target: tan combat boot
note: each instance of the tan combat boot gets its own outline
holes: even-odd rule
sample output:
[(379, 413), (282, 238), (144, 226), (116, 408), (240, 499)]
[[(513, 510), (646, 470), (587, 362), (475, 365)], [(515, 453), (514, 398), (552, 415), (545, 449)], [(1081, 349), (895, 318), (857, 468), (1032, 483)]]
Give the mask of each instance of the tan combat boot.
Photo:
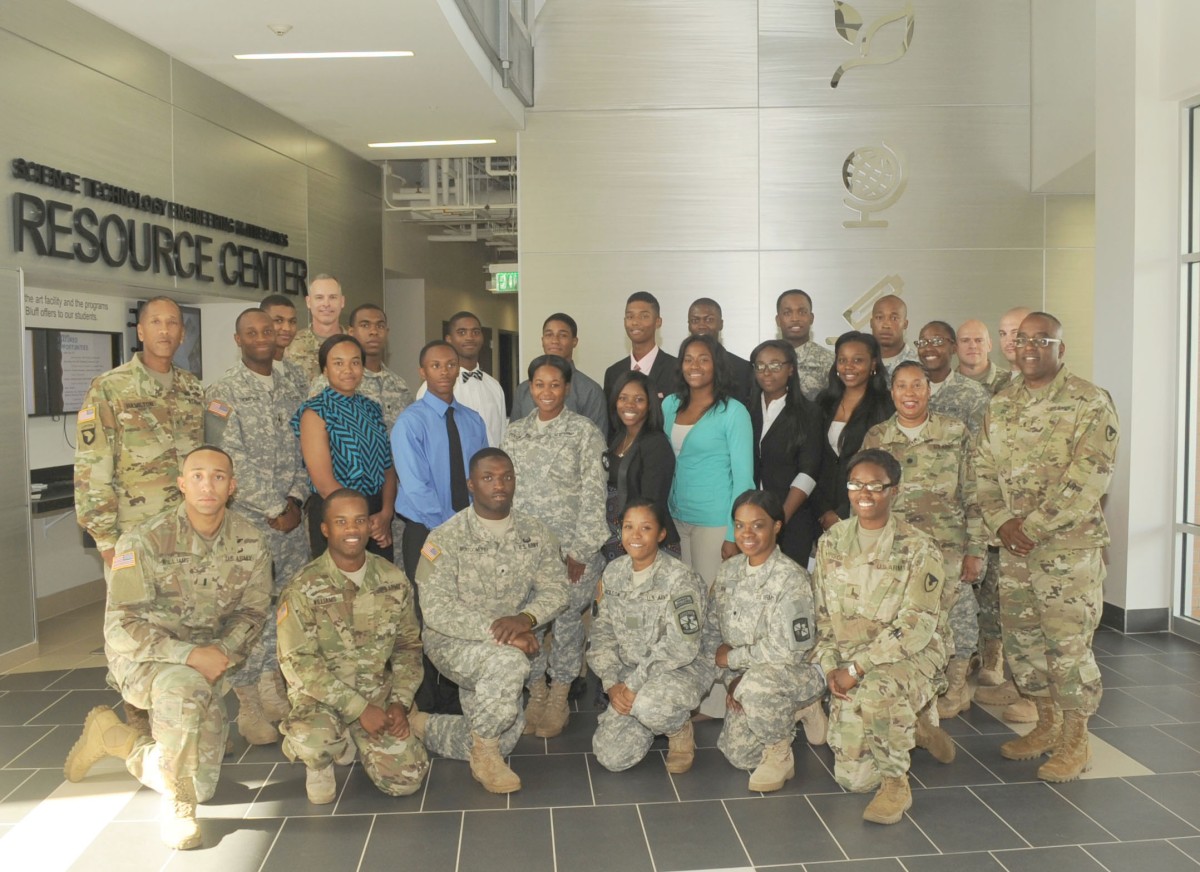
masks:
[(1056, 745), (1049, 760), (1039, 767), (1037, 774), (1040, 779), (1052, 782), (1065, 782), (1074, 780), (1091, 767), (1091, 754), (1087, 726), (1088, 718), (1075, 710), (1064, 710), (1063, 715), (1063, 722), (1059, 741)]
[(257, 683), (258, 696), (262, 710), (269, 721), (278, 722), (287, 718), (291, 710), (290, 702), (287, 695), (286, 685), (281, 674), (277, 668), (263, 671)]
[(162, 840), (168, 847), (178, 850), (186, 850), (201, 847), (202, 837), (196, 817), (197, 799), (192, 779), (187, 777), (167, 781), (167, 791), (161, 796), (160, 811), (160, 832)]
[(504, 761), (499, 752), (499, 738), (488, 739), (472, 732), (473, 743), (470, 753), (470, 769), (473, 777), (489, 792), (499, 794), (507, 794), (520, 790), (521, 782), (519, 778)]
[(796, 711), (796, 720), (802, 723), (806, 739), (810, 745), (825, 745), (828, 729), (828, 719), (820, 698), (819, 699), (804, 708)]
[(790, 739), (784, 739), (765, 747), (759, 764), (749, 776), (748, 789), (754, 792), (773, 792), (781, 789), (788, 780), (795, 776), (794, 760)]
[(912, 805), (912, 796), (908, 781), (907, 775), (885, 776), (875, 796), (863, 812), (863, 820), (881, 824), (894, 824), (900, 821), (905, 813)]
[(523, 735), (532, 735), (536, 733), (543, 721), (549, 696), (549, 688), (544, 678), (539, 676), (529, 689), (529, 698), (524, 710), (525, 720)]
[(1006, 706), (1020, 700), (1021, 696), (1014, 683), (1011, 679), (996, 686), (979, 686), (974, 695), (974, 701), (983, 705)]
[(128, 702), (123, 702), (123, 708), (126, 719), (126, 724), (133, 729), (140, 735), (151, 737), (151, 731), (150, 720), (148, 711), (137, 707)]
[(916, 747), (925, 749), (940, 763), (947, 764), (952, 763), (956, 756), (956, 746), (949, 734), (934, 721), (932, 706), (926, 706), (918, 715), (916, 724), (915, 741)]
[(564, 730), (569, 718), (569, 706), (567, 697), (570, 689), (570, 683), (552, 681), (549, 687), (547, 700), (542, 718), (536, 730), (536, 735), (541, 738), (549, 738), (557, 736)]
[(982, 687), (996, 687), (1004, 684), (1004, 663), (1002, 643), (1001, 639), (989, 639), (984, 642), (982, 654), (982, 662), (977, 677), (977, 683)]
[(279, 741), (281, 736), (278, 730), (271, 723), (263, 711), (257, 690), (254, 686), (234, 687), (235, 694), (239, 702), (239, 711), (237, 719), (238, 732), (250, 745), (268, 745)]
[(1022, 697), (1015, 702), (1007, 706), (1002, 713), (1002, 719), (1011, 723), (1035, 723), (1038, 718), (1036, 706), (1031, 698)]
[(106, 706), (99, 706), (92, 709), (86, 717), (81, 736), (68, 753), (64, 766), (64, 776), (68, 781), (77, 782), (83, 779), (94, 764), (106, 756), (114, 756), (124, 760), (131, 754), (140, 734), (133, 728), (121, 722), (114, 711)]
[(1054, 749), (1059, 740), (1062, 728), (1060, 716), (1052, 698), (1039, 696), (1033, 698), (1037, 709), (1038, 719), (1036, 726), (1026, 735), (1003, 743), (1000, 747), (1000, 752), (1003, 757), (1013, 760), (1024, 760), (1036, 758)]
[(969, 709), (971, 704), (971, 689), (967, 681), (967, 675), (969, 664), (968, 659), (956, 657), (949, 662), (946, 672), (949, 686), (946, 692), (937, 699), (937, 707), (939, 718), (951, 718), (956, 716), (961, 712)]
[(668, 741), (668, 751), (665, 761), (666, 770), (672, 774), (681, 774), (687, 772), (693, 765), (695, 749), (693, 726), (691, 720), (687, 720), (681, 728), (675, 732), (667, 735)]
[(317, 805), (330, 804), (336, 797), (336, 779), (334, 765), (330, 764), (321, 769), (306, 767), (306, 779), (305, 784), (307, 797), (310, 803)]

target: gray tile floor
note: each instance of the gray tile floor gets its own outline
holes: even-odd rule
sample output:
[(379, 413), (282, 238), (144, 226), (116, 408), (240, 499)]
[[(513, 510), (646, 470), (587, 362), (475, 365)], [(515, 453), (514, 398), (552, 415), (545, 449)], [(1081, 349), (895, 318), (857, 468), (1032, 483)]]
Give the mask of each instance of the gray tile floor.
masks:
[[(1163, 633), (1128, 636), (1102, 629), (1094, 644), (1107, 683), (1104, 704), (1091, 726), (1109, 748), (1087, 780), (1052, 786), (1035, 779), (1036, 763), (1005, 762), (995, 750), (1011, 728), (978, 706), (946, 725), (959, 744), (958, 760), (946, 767), (915, 751), (913, 763), (914, 808), (898, 826), (879, 827), (860, 820), (867, 797), (844, 793), (833, 781), (829, 748), (795, 743), (798, 777), (777, 795), (749, 794), (745, 774), (731, 769), (714, 746), (719, 723), (697, 723), (698, 754), (692, 771), (677, 777), (665, 773), (661, 739), (646, 760), (627, 773), (612, 774), (598, 766), (589, 748), (596, 715), (585, 702), (563, 735), (551, 740), (524, 737), (511, 760), (525, 787), (508, 798), (487, 794), (471, 779), (465, 763), (436, 759), (422, 793), (406, 798), (387, 798), (374, 789), (358, 766), (338, 767), (339, 797), (334, 805), (314, 807), (305, 799), (302, 768), (288, 764), (277, 747), (249, 748), (237, 738), (216, 797), (202, 808), (205, 850), (173, 854), (157, 838), (157, 796), (142, 788), (101, 827), (71, 868), (83, 870), (421, 870), (455, 872), (572, 872), (752, 869), (924, 872), (989, 870), (1093, 870), (1155, 872), (1200, 868), (1200, 646)], [(63, 784), (60, 766), (89, 708), (116, 700), (98, 666), (0, 675), (0, 847)]]

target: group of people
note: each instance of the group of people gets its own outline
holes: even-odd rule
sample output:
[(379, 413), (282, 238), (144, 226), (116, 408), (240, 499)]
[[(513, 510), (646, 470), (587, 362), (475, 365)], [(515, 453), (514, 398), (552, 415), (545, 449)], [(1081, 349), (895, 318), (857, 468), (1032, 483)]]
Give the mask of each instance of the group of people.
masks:
[(287, 758), (304, 763), (309, 801), (333, 802), (336, 765), (359, 761), (382, 792), (401, 796), (419, 789), (433, 753), (465, 761), (485, 790), (510, 794), (522, 785), (505, 760), (523, 733), (553, 739), (568, 725), (572, 688), (590, 667), (604, 694), (592, 747), (601, 766), (622, 771), (644, 759), (657, 735), (667, 736), (666, 769), (682, 775), (694, 760), (693, 717), (723, 717), (718, 747), (757, 792), (778, 791), (795, 773), (792, 744), (798, 722), (811, 743), (830, 742), (837, 782), (850, 791), (876, 791), (863, 817), (895, 824), (912, 804), (906, 773), (914, 746), (948, 763), (955, 747), (939, 722), (971, 706), (970, 672), (1010, 718), (1037, 721), (1032, 731), (1000, 747), (1013, 760), (1049, 755), (1038, 776), (1053, 781), (1077, 778), (1089, 760), (1087, 725), (1102, 690), (1090, 643), (1101, 613), (1105, 527), (1100, 505), (1115, 463), (1118, 421), (1109, 395), (1066, 370), (1062, 325), (1050, 314), (1012, 309), (999, 323), (1008, 372), (994, 366), (986, 324), (929, 322), (909, 344), (906, 303), (891, 295), (875, 301), (870, 332), (844, 332), (830, 350), (813, 339), (813, 299), (800, 289), (783, 292), (776, 303), (780, 338), (761, 342), (745, 360), (723, 347), (720, 303), (696, 299), (677, 358), (657, 345), (662, 312), (651, 293), (631, 294), (623, 318), (631, 351), (594, 382), (574, 365), (579, 326), (568, 314), (551, 314), (508, 416), (502, 387), (480, 367), (484, 328), (469, 311), (450, 316), (445, 336), (420, 349), (417, 397), (386, 365), (388, 322), (380, 306), (365, 303), (340, 321), (345, 299), (335, 277), (320, 275), (308, 284), (309, 327), (300, 330), (293, 301), (276, 295), (238, 316), (234, 337), (242, 359), (207, 390), (171, 361), (184, 333), (178, 305), (160, 296), (139, 309), (139, 350), (128, 363), (95, 379), (77, 418), (76, 514), (105, 560), (105, 648), (126, 719), (106, 706), (92, 710), (64, 768), (71, 781), (109, 754), (163, 796), (162, 838), (176, 849), (201, 845), (195, 807), (214, 792), (229, 734), (224, 695), (236, 693), (238, 732), (255, 745), (282, 741)]

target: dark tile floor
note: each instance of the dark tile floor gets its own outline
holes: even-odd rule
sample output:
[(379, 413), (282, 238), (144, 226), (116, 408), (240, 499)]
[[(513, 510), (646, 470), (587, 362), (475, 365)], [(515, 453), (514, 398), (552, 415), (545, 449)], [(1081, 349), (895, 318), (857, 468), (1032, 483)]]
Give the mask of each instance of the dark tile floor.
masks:
[[(357, 765), (338, 768), (339, 797), (334, 805), (314, 807), (305, 800), (303, 768), (287, 764), (277, 747), (249, 748), (238, 738), (215, 798), (202, 807), (205, 850), (173, 854), (158, 843), (156, 795), (113, 776), (130, 794), (66, 867), (83, 870), (420, 870), (456, 872), (573, 872), (753, 869), (924, 872), (1122, 870), (1157, 872), (1200, 868), (1200, 646), (1166, 634), (1128, 636), (1102, 629), (1094, 643), (1107, 683), (1101, 712), (1093, 721), (1097, 767), (1081, 782), (1052, 786), (1035, 779), (1036, 764), (1005, 761), (995, 751), (1010, 727), (979, 706), (946, 724), (959, 746), (958, 760), (945, 767), (916, 751), (913, 762), (914, 807), (898, 826), (879, 827), (860, 820), (867, 797), (843, 793), (830, 774), (829, 748), (795, 743), (798, 777), (773, 796), (747, 793), (745, 774), (731, 769), (714, 746), (719, 723), (697, 723), (698, 754), (692, 771), (679, 777), (665, 773), (661, 739), (645, 761), (627, 773), (608, 773), (589, 754), (596, 715), (585, 700), (564, 735), (549, 741), (524, 737), (511, 760), (525, 787), (508, 798), (488, 795), (472, 779), (465, 763), (436, 759), (423, 791), (408, 798), (387, 798), (375, 790)], [(38, 815), (58, 808), (62, 761), (90, 707), (116, 701), (100, 667), (0, 675), (0, 869), (5, 865), (5, 845)], [(64, 803), (62, 827), (78, 824)]]

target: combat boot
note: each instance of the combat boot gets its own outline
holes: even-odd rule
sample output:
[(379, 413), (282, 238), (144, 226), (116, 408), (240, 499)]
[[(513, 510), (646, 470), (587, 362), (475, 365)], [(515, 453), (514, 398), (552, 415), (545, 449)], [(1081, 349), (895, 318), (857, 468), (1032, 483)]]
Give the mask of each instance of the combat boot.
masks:
[(263, 671), (257, 683), (257, 688), (260, 705), (268, 721), (275, 722), (283, 721), (290, 713), (291, 708), (287, 693), (286, 685), (281, 674), (277, 668)]
[(1074, 780), (1090, 768), (1092, 758), (1087, 727), (1088, 717), (1075, 710), (1065, 710), (1059, 741), (1056, 745), (1049, 760), (1038, 768), (1037, 774), (1040, 779), (1052, 782), (1066, 782)]
[(128, 702), (123, 701), (123, 708), (125, 715), (127, 725), (133, 729), (140, 735), (148, 737), (152, 735), (148, 711), (135, 706)]
[(1036, 706), (1031, 698), (1022, 697), (1015, 702), (1007, 706), (1002, 713), (1002, 719), (1010, 723), (1035, 723), (1038, 718)]
[(969, 709), (971, 705), (971, 688), (967, 682), (967, 674), (970, 662), (964, 658), (956, 657), (949, 662), (946, 672), (949, 686), (945, 693), (936, 702), (939, 718), (951, 718), (956, 716), (961, 712)]
[(239, 710), (237, 720), (238, 733), (251, 745), (268, 745), (277, 742), (281, 737), (279, 732), (267, 718), (262, 709), (257, 689), (253, 686), (234, 687), (235, 694), (239, 702)]
[(543, 721), (549, 696), (549, 688), (544, 678), (540, 676), (535, 679), (529, 690), (529, 698), (524, 711), (525, 718), (524, 735), (531, 735), (536, 733)]
[(828, 719), (821, 698), (796, 712), (796, 720), (802, 723), (807, 742), (811, 745), (825, 745), (828, 729)]
[(521, 780), (504, 761), (499, 751), (499, 738), (484, 738), (476, 733), (472, 733), (473, 742), (469, 761), (472, 775), (489, 793), (506, 794), (520, 790)]
[(305, 782), (306, 794), (309, 802), (315, 805), (330, 804), (336, 797), (336, 778), (334, 765), (330, 764), (321, 769), (317, 769), (306, 766), (306, 778)]
[(570, 712), (567, 697), (571, 684), (556, 681), (552, 681), (549, 687), (547, 700), (542, 718), (536, 730), (536, 735), (541, 738), (549, 738), (557, 736), (562, 732), (568, 721)]
[(168, 847), (178, 850), (186, 850), (200, 847), (202, 843), (201, 833), (196, 817), (197, 799), (193, 782), (190, 776), (167, 781), (167, 790), (163, 793), (160, 803), (160, 832), (162, 840)]
[(781, 740), (765, 747), (759, 764), (749, 776), (748, 789), (754, 792), (773, 792), (781, 789), (787, 781), (796, 775), (790, 738)]
[(982, 662), (977, 677), (977, 684), (984, 687), (996, 687), (1004, 684), (1004, 663), (1002, 641), (998, 639), (989, 639), (984, 642), (982, 656)]
[(99, 706), (92, 709), (86, 717), (81, 736), (69, 751), (64, 766), (64, 776), (68, 781), (77, 782), (83, 779), (94, 764), (106, 756), (114, 756), (123, 760), (128, 758), (140, 736), (138, 732), (121, 721), (113, 710), (106, 706)]
[(996, 686), (979, 686), (974, 695), (974, 701), (983, 705), (1006, 706), (1018, 701), (1022, 698), (1014, 683), (1011, 679)]
[(1038, 719), (1036, 726), (1026, 735), (1003, 743), (1000, 747), (1000, 752), (1003, 757), (1013, 760), (1026, 760), (1036, 758), (1054, 749), (1059, 741), (1062, 730), (1060, 716), (1052, 698), (1039, 696), (1033, 698), (1037, 709)]
[(918, 715), (916, 724), (915, 739), (916, 747), (925, 749), (940, 763), (947, 764), (952, 763), (956, 756), (956, 747), (952, 739), (946, 731), (934, 722), (932, 707), (927, 705)]
[(681, 774), (687, 772), (693, 765), (695, 749), (693, 726), (691, 721), (687, 720), (680, 729), (673, 733), (667, 734), (668, 742), (668, 752), (666, 756), (665, 765), (667, 771), (672, 774)]
[(912, 805), (912, 795), (906, 774), (899, 776), (884, 776), (876, 794), (863, 812), (863, 820), (881, 824), (894, 824), (900, 821), (905, 813)]

